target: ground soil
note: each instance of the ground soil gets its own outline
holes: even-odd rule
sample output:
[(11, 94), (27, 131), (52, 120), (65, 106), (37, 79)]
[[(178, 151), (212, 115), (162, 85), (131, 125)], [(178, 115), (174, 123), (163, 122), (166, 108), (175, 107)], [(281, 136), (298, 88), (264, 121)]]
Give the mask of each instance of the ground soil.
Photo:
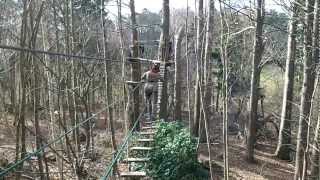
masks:
[[(242, 140), (237, 139), (235, 136), (230, 136), (229, 141), (229, 161), (230, 173), (231, 179), (240, 180), (293, 180), (294, 167), (291, 162), (279, 160), (273, 156), (274, 151), (276, 147), (274, 142), (270, 143), (259, 142), (256, 147), (255, 154), (256, 163), (248, 163), (246, 160), (246, 149)], [(223, 179), (223, 143), (212, 143), (211, 146), (211, 152), (213, 159), (214, 163), (213, 170), (217, 180)], [(207, 144), (201, 144), (199, 150), (199, 157), (201, 156), (202, 159), (208, 159)]]

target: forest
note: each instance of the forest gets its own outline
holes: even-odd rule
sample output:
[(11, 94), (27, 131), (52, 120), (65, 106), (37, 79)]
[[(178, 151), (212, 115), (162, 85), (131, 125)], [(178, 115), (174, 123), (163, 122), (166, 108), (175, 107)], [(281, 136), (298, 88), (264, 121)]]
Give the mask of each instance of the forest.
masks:
[(319, 68), (320, 46), (319, 32), (320, 0), (0, 0), (0, 180), (118, 180), (221, 180), (320, 180), (320, 72)]

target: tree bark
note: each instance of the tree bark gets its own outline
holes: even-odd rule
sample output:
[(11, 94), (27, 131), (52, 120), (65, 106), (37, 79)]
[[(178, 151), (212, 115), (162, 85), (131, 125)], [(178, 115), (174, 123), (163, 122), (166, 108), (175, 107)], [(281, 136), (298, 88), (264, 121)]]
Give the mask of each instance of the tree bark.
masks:
[[(319, 152), (320, 146), (320, 109), (318, 109), (318, 115), (317, 124), (314, 137), (313, 140), (313, 146), (311, 158), (311, 175), (310, 179), (314, 180), (318, 180), (318, 179), (320, 176), (320, 150)], [(317, 82), (315, 86), (315, 88), (316, 90), (319, 84), (320, 78), (319, 74), (318, 73)], [(319, 94), (318, 97), (319, 99)]]
[[(140, 58), (138, 57), (142, 55), (138, 54), (140, 53), (139, 49), (140, 45), (138, 41), (138, 35), (136, 17), (135, 6), (135, 2), (134, 0), (130, 0), (131, 21), (132, 29), (132, 37), (133, 53), (133, 58)], [(131, 123), (129, 124), (133, 125), (134, 123), (138, 118), (140, 111), (140, 104), (139, 89), (135, 89), (135, 90), (133, 93), (133, 113), (130, 121)], [(136, 63), (132, 63), (131, 69), (132, 77), (132, 81), (139, 82), (141, 77), (141, 66), (140, 62), (134, 62)], [(138, 125), (137, 128), (139, 127)]]
[(307, 132), (309, 121), (311, 107), (312, 101), (312, 96), (314, 88), (314, 72), (315, 68), (312, 54), (312, 45), (313, 45), (312, 41), (313, 17), (313, 0), (306, 0), (305, 5), (306, 11), (305, 16), (304, 41), (304, 45), (303, 49), (304, 53), (303, 60), (304, 58), (304, 74), (302, 91), (301, 96), (301, 100), (299, 122), (297, 136), (296, 155), (295, 170), (294, 179), (297, 180), (302, 179), (307, 166), (306, 158), (307, 138), (308, 132)]
[[(111, 134), (112, 146), (115, 153), (117, 150), (117, 144), (115, 136), (114, 122), (113, 115), (113, 106), (111, 105), (113, 100), (112, 95), (112, 84), (111, 86), (112, 81), (112, 77), (110, 71), (111, 71), (110, 67), (110, 63), (107, 61), (105, 61), (105, 76), (106, 96), (106, 103), (108, 107), (107, 110), (108, 119), (110, 127)], [(106, 38), (107, 34), (105, 24), (104, 0), (102, 0), (101, 3), (102, 3), (101, 16), (101, 22), (103, 34), (103, 44), (102, 42), (103, 48), (103, 54), (104, 58), (107, 58), (107, 40)]]
[(203, 68), (204, 72), (203, 73), (203, 85), (201, 88), (201, 92), (202, 96), (201, 97), (204, 104), (204, 105), (203, 109), (202, 107), (203, 115), (207, 117), (200, 120), (200, 129), (201, 131), (200, 142), (206, 142), (207, 136), (211, 137), (210, 136), (205, 130), (205, 122), (209, 127), (210, 121), (211, 109), (210, 105), (211, 103), (211, 99), (213, 95), (213, 91), (211, 91), (215, 88), (210, 88), (209, 86), (213, 85), (211, 74), (212, 74), (211, 70), (212, 70), (210, 61), (212, 57), (213, 36), (214, 14), (214, 2), (215, 1), (212, 0), (208, 1), (209, 12), (208, 10), (208, 12), (205, 35), (204, 59)]
[(175, 55), (175, 96), (174, 94), (175, 102), (175, 108), (174, 119), (177, 120), (181, 121), (182, 119), (182, 99), (181, 94), (183, 78), (182, 69), (181, 49), (181, 45), (184, 35), (184, 29), (182, 26), (179, 30), (177, 35), (176, 36)]
[(197, 30), (196, 49), (196, 64), (197, 62), (196, 72), (195, 96), (194, 113), (193, 128), (192, 132), (194, 136), (199, 137), (200, 115), (200, 90), (200, 86), (202, 85), (201, 81), (202, 77), (201, 69), (202, 65), (202, 53), (201, 55), (202, 49), (202, 41), (204, 25), (203, 14), (203, 0), (199, 0), (198, 5), (198, 13)]
[[(162, 32), (161, 32), (159, 48), (158, 53), (158, 59), (164, 63), (168, 61), (170, 56), (169, 51), (169, 40), (170, 42), (169, 36), (170, 16), (169, 0), (163, 0), (163, 6), (162, 27)], [(165, 119), (167, 115), (167, 106), (168, 102), (167, 91), (167, 74), (165, 68), (162, 77), (163, 75), (162, 80), (164, 81), (159, 83), (159, 90), (158, 97), (159, 95), (158, 102), (160, 99), (160, 107), (158, 110), (158, 114), (160, 119)]]
[(294, 79), (295, 64), (296, 48), (296, 44), (297, 22), (297, 2), (293, 2), (292, 4), (291, 21), (290, 19), (289, 30), (288, 41), (287, 56), (286, 63), (285, 78), (283, 96), (282, 109), (281, 116), (281, 120), (279, 136), (277, 147), (275, 154), (277, 157), (283, 160), (290, 160), (291, 133), (291, 125), (292, 115), (291, 117), (293, 101)]
[[(36, 149), (40, 149), (42, 145), (42, 141), (40, 137), (41, 136), (40, 132), (39, 119), (40, 99), (40, 91), (39, 84), (40, 78), (39, 80), (40, 73), (39, 68), (34, 56), (32, 56), (31, 59), (32, 63), (33, 75), (32, 81), (33, 79), (33, 88), (32, 92), (33, 100), (33, 112), (35, 129), (35, 133)], [(42, 3), (35, 22), (33, 22), (33, 12), (34, 8), (30, 8), (30, 22), (32, 31), (32, 35), (30, 41), (30, 46), (33, 50), (34, 49), (36, 48), (36, 44), (37, 36), (41, 19), (43, 7), (44, 7), (44, 2), (42, 2)], [(44, 172), (43, 162), (43, 158), (41, 154), (37, 154), (38, 162), (38, 166), (41, 180), (45, 179)], [(37, 6), (36, 5), (36, 4), (30, 4), (31, 7)]]
[[(24, 159), (26, 152), (26, 147), (25, 140), (26, 142), (25, 129), (25, 115), (26, 97), (25, 68), (27, 60), (27, 54), (21, 50), (20, 55), (20, 63), (18, 66), (18, 70), (20, 70), (16, 73), (20, 73), (15, 77), (17, 77), (21, 80), (15, 82), (18, 84), (15, 86), (18, 86), (16, 94), (18, 96), (17, 101), (18, 101), (17, 105), (19, 106), (18, 109), (15, 114), (15, 122), (18, 122), (16, 129), (16, 162), (20, 159)], [(27, 32), (27, 26), (28, 20), (27, 16), (28, 6), (27, 7), (28, 1), (26, 0), (24, 1), (23, 2), (23, 8), (20, 37), (20, 47), (23, 47), (22, 48), (26, 46)], [(19, 180), (21, 176), (21, 173), (19, 172), (23, 167), (23, 161), (20, 166), (18, 166), (16, 175), (16, 179)]]
[(247, 160), (250, 162), (254, 162), (254, 147), (256, 140), (256, 123), (258, 116), (258, 106), (259, 94), (258, 90), (260, 81), (260, 70), (259, 66), (262, 58), (263, 50), (263, 34), (264, 10), (264, 0), (257, 0), (256, 19), (256, 30), (255, 34), (254, 53), (252, 63), (251, 87), (250, 100), (250, 116), (248, 125), (247, 148)]
[[(320, 146), (320, 112), (318, 109), (318, 118), (317, 122), (316, 131), (313, 140), (313, 146), (311, 158), (311, 179), (317, 180), (320, 176), (320, 150), (319, 152)], [(318, 64), (319, 62), (319, 12), (319, 0), (315, 0), (314, 11), (314, 24), (313, 22), (314, 27), (313, 32), (314, 32), (313, 49), (313, 56), (314, 62)], [(314, 91), (316, 91), (318, 87), (320, 79), (320, 75), (318, 71), (318, 74), (315, 74), (314, 77), (317, 76), (317, 83), (316, 81)], [(316, 72), (317, 71), (313, 72), (316, 73)]]

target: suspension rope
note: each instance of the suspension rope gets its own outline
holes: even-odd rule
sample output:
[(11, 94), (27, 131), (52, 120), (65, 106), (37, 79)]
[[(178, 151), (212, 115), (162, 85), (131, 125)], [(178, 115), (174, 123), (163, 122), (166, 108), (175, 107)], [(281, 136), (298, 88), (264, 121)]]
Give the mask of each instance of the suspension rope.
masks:
[[(71, 54), (67, 54), (55, 52), (41, 50), (25, 48), (13, 46), (3, 45), (0, 44), (0, 49), (4, 49), (18, 51), (22, 51), (26, 52), (42, 54), (54, 56), (60, 56), (69, 58), (84, 59), (92, 62), (99, 63), (104, 63), (105, 61), (121, 63), (122, 61), (123, 60), (118, 60), (112, 59), (102, 58), (91, 56), (83, 56)], [(141, 58), (125, 57), (126, 61), (126, 63), (147, 63), (158, 62), (158, 60), (154, 60)]]
[[(30, 158), (39, 154), (42, 153), (43, 150), (55, 143), (65, 138), (65, 135), (67, 135), (74, 131), (74, 130), (82, 125), (87, 122), (91, 120), (98, 115), (102, 113), (108, 108), (115, 105), (120, 103), (125, 100), (124, 99), (123, 97), (121, 100), (115, 101), (96, 113), (92, 116), (81, 122), (66, 132), (62, 134), (53, 140), (49, 143), (43, 146), (37, 150), (33, 152), (28, 154), (27, 156), (22, 159), (18, 161), (14, 164), (0, 172), (0, 178), (3, 177), (13, 170), (18, 166), (25, 161), (30, 159)], [(135, 87), (131, 93), (135, 91), (142, 83), (139, 83), (139, 85)]]
[(23, 51), (27, 52), (43, 54), (55, 56), (61, 56), (71, 58), (84, 59), (89, 60), (104, 61), (121, 62), (120, 60), (115, 60), (111, 59), (101, 58), (89, 56), (83, 56), (71, 54), (67, 54), (55, 52), (53, 52), (41, 50), (32, 49), (19, 47), (13, 46), (4, 45), (0, 45), (0, 49), (5, 49), (19, 51)]

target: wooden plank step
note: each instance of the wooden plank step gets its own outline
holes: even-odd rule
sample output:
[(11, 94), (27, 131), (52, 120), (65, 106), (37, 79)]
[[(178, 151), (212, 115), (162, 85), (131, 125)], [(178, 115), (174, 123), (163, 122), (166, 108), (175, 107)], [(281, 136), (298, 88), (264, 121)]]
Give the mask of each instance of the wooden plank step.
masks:
[(123, 162), (127, 163), (134, 162), (148, 162), (149, 160), (149, 158), (126, 158), (128, 159), (124, 159)]
[(156, 126), (146, 126), (141, 128), (142, 130), (155, 129), (158, 127)]
[(146, 177), (146, 172), (134, 171), (130, 172), (120, 172), (120, 176), (123, 177), (134, 177), (132, 178), (137, 177)]
[(147, 132), (141, 132), (138, 134), (143, 135), (153, 135), (157, 132), (151, 131)]
[(146, 121), (142, 123), (146, 124), (153, 124), (158, 122), (156, 121)]
[(155, 140), (153, 139), (139, 139), (136, 141), (141, 142), (153, 142)]
[(138, 84), (142, 82), (138, 81), (126, 81), (126, 83), (131, 84)]
[(130, 150), (144, 151), (149, 151), (153, 149), (152, 147), (131, 147)]

